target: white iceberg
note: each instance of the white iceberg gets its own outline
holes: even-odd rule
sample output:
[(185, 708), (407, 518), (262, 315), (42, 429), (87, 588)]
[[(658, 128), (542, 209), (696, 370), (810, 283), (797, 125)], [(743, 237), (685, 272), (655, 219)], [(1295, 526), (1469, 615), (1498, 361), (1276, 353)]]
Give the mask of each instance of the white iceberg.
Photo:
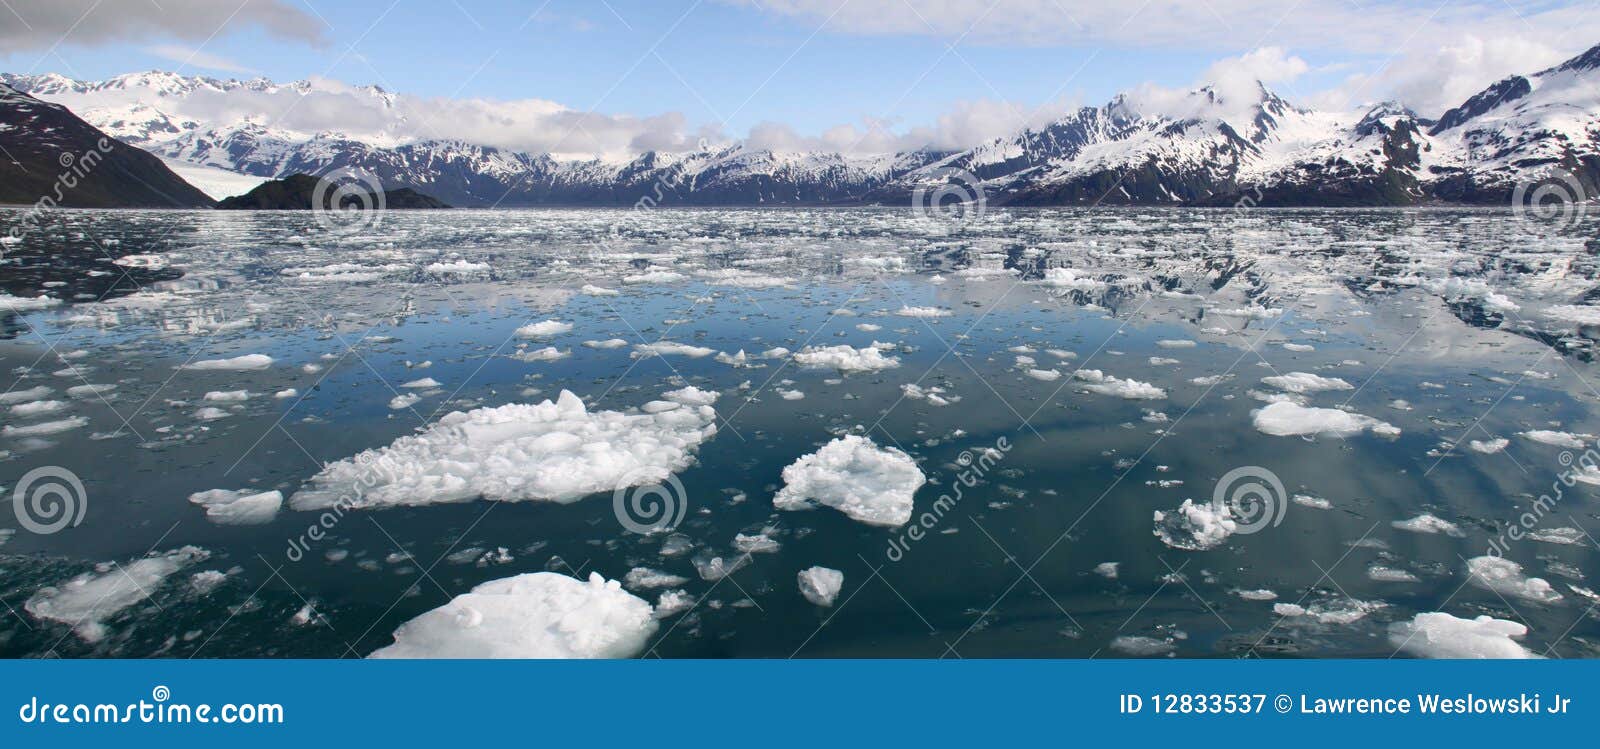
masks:
[(527, 659), (628, 658), (641, 653), (658, 626), (649, 603), (623, 590), (620, 584), (592, 572), (587, 582), (552, 572), (535, 572), (487, 582), (401, 625), (394, 634), (395, 642), (370, 654), (370, 658), (523, 658)]
[(715, 434), (715, 411), (709, 405), (688, 406), (659, 413), (590, 412), (576, 395), (563, 390), (558, 399), (533, 405), (515, 404), (450, 413), (418, 434), (399, 438), (391, 444), (327, 466), (289, 499), (297, 510), (423, 505), (470, 501), (480, 497), (494, 501), (544, 500), (567, 503), (595, 493), (662, 480), (690, 465), (698, 445)]
[(915, 492), (926, 482), (925, 476), (910, 456), (897, 449), (880, 447), (867, 437), (848, 435), (830, 442), (815, 453), (804, 456), (784, 469), (782, 473), (785, 485), (774, 497), (773, 506), (780, 510), (804, 510), (813, 508), (820, 504), (838, 509), (852, 519), (872, 525), (899, 526), (909, 521), (913, 512)]
[(844, 576), (840, 570), (819, 566), (813, 566), (798, 573), (797, 577), (799, 590), (806, 600), (818, 606), (832, 607), (842, 588)]
[(1527, 627), (1517, 622), (1481, 615), (1473, 619), (1462, 619), (1443, 612), (1418, 613), (1410, 622), (1395, 622), (1389, 626), (1389, 640), (1401, 651), (1424, 658), (1459, 659), (1524, 659), (1539, 657), (1515, 641), (1527, 635)]
[(108, 634), (107, 622), (120, 612), (146, 600), (168, 577), (189, 565), (206, 559), (210, 555), (205, 550), (192, 546), (185, 546), (169, 552), (144, 558), (125, 565), (116, 565), (105, 571), (80, 575), (61, 585), (42, 588), (25, 602), (24, 608), (36, 618), (68, 624), (85, 642), (96, 642)]

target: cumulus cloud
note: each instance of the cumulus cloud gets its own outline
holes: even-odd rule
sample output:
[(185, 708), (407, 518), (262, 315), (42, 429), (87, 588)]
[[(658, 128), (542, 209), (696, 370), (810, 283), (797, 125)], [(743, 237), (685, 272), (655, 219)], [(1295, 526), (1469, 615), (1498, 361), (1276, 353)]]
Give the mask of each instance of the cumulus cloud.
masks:
[(124, 41), (145, 41), (174, 38), (189, 41), (203, 41), (228, 28), (256, 27), (282, 38), (314, 43), (322, 41), (322, 24), (285, 0), (251, 0), (243, 5), (215, 0), (162, 0), (158, 3), (147, 0), (8, 0), (0, 27), (0, 49), (10, 52), (49, 48), (59, 45), (88, 45)]
[(827, 129), (818, 135), (804, 135), (781, 123), (764, 122), (752, 127), (746, 142), (751, 148), (781, 151), (826, 151), (850, 154), (871, 154), (905, 152), (921, 149), (940, 150), (964, 149), (1029, 128), (1042, 127), (1064, 115), (1073, 105), (1063, 100), (1036, 107), (1000, 100), (981, 99), (956, 102), (930, 124), (907, 126), (885, 119), (866, 119), (858, 123), (845, 123)]
[[(1569, 59), (1578, 49), (1555, 47), (1545, 41), (1513, 36), (1486, 38), (1469, 35), (1439, 46), (1420, 49), (1399, 55), (1375, 71), (1352, 74), (1340, 85), (1308, 97), (1308, 104), (1326, 109), (1347, 109), (1386, 100), (1401, 101), (1423, 116), (1436, 117), (1498, 80), (1512, 74), (1528, 74)], [(1584, 38), (1585, 43), (1600, 40)]]

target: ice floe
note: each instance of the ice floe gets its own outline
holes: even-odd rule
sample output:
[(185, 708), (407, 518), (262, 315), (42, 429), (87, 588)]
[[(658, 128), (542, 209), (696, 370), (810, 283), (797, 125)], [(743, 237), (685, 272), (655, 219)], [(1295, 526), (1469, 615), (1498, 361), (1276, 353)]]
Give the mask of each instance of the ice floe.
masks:
[(620, 584), (592, 572), (587, 582), (553, 572), (536, 572), (485, 582), (466, 593), (401, 625), (394, 634), (395, 642), (370, 654), (370, 658), (509, 658), (528, 659), (627, 658), (641, 653), (658, 626), (649, 603), (623, 590)]
[(1516, 641), (1528, 633), (1527, 627), (1517, 622), (1480, 615), (1473, 619), (1462, 619), (1441, 611), (1416, 614), (1410, 621), (1396, 622), (1389, 626), (1388, 635), (1391, 643), (1402, 652), (1425, 658), (1458, 659), (1522, 659), (1539, 657)]
[(59, 585), (42, 588), (25, 602), (24, 608), (36, 618), (68, 624), (85, 642), (98, 642), (109, 633), (108, 622), (120, 612), (145, 600), (157, 590), (168, 577), (190, 565), (208, 558), (208, 552), (195, 546), (185, 546), (168, 552), (146, 557), (124, 565), (104, 565), (96, 572), (83, 574)]
[(276, 516), (283, 503), (283, 494), (279, 491), (255, 492), (248, 490), (232, 490), (217, 489), (190, 494), (190, 502), (205, 508), (207, 520), (226, 525), (257, 525), (271, 522)]
[(1468, 580), (1475, 585), (1502, 595), (1533, 602), (1549, 604), (1560, 600), (1562, 596), (1545, 579), (1525, 576), (1520, 564), (1502, 557), (1492, 556), (1480, 556), (1467, 560)]
[(842, 588), (844, 576), (840, 570), (819, 566), (814, 566), (799, 572), (797, 576), (798, 587), (803, 597), (808, 601), (818, 606), (829, 607), (833, 606)]
[(1253, 424), (1258, 431), (1275, 436), (1303, 436), (1314, 435), (1351, 436), (1367, 430), (1381, 436), (1397, 436), (1401, 431), (1386, 422), (1370, 417), (1337, 409), (1310, 407), (1287, 401), (1279, 401), (1253, 411)]
[(785, 486), (774, 496), (773, 505), (780, 510), (804, 510), (823, 505), (838, 509), (852, 519), (872, 525), (899, 526), (910, 520), (914, 505), (913, 495), (926, 481), (925, 476), (910, 456), (897, 449), (879, 447), (871, 439), (857, 435), (847, 435), (830, 442), (814, 453), (802, 457), (782, 470)]
[(708, 405), (689, 406), (655, 414), (589, 410), (575, 394), (563, 390), (557, 399), (536, 404), (514, 404), (447, 414), (422, 432), (329, 465), (291, 497), (290, 506), (301, 511), (339, 506), (361, 508), (471, 501), (480, 497), (495, 501), (546, 500), (567, 503), (594, 493), (615, 491), (622, 481), (634, 486), (660, 480), (689, 466), (699, 445), (716, 433), (714, 410)]
[(869, 347), (853, 348), (847, 345), (839, 345), (823, 347), (809, 346), (794, 354), (793, 358), (796, 363), (805, 368), (829, 368), (844, 372), (865, 372), (878, 371), (897, 367), (901, 364), (897, 358), (886, 356), (882, 353), (890, 345), (874, 342)]
[(1178, 549), (1198, 551), (1210, 549), (1222, 544), (1238, 527), (1227, 508), (1208, 503), (1196, 503), (1191, 499), (1185, 499), (1175, 511), (1155, 511), (1153, 515), (1155, 535), (1167, 546)]
[(263, 354), (249, 354), (231, 358), (195, 361), (181, 366), (182, 369), (192, 370), (254, 371), (268, 369), (273, 363), (273, 358)]

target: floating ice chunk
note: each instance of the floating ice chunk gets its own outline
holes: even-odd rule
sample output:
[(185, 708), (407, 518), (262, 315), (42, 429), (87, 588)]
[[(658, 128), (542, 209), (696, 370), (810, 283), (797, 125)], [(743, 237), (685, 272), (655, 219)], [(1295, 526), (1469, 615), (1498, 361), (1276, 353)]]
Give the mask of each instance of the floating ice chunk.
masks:
[(1387, 603), (1363, 601), (1351, 598), (1339, 597), (1327, 601), (1317, 602), (1307, 605), (1284, 603), (1273, 604), (1274, 613), (1285, 618), (1304, 618), (1321, 624), (1340, 625), (1352, 624), (1363, 619), (1371, 612), (1387, 606)]
[(1557, 320), (1574, 323), (1580, 325), (1600, 325), (1600, 307), (1581, 305), (1553, 305), (1543, 311), (1544, 316)]
[(829, 607), (833, 605), (842, 588), (844, 576), (840, 570), (819, 566), (813, 566), (798, 573), (797, 578), (799, 590), (804, 598), (815, 605)]
[(620, 584), (592, 572), (587, 582), (553, 572), (537, 572), (486, 582), (440, 607), (427, 612), (401, 625), (394, 634), (395, 642), (370, 654), (374, 658), (626, 658), (639, 654), (658, 626), (649, 603), (623, 590)]
[(1388, 635), (1391, 643), (1400, 650), (1419, 657), (1450, 659), (1524, 659), (1539, 657), (1515, 641), (1528, 633), (1527, 627), (1517, 622), (1481, 615), (1473, 619), (1464, 619), (1442, 612), (1418, 613), (1410, 622), (1396, 622), (1389, 625)]
[(882, 326), (869, 323), (860, 323), (855, 326), (856, 329), (865, 332), (877, 332), (882, 330)]
[(668, 341), (659, 341), (655, 343), (641, 344), (635, 344), (633, 358), (652, 356), (681, 355), (693, 358), (700, 358), (717, 353), (715, 349)]
[(571, 352), (559, 350), (551, 345), (540, 349), (524, 349), (510, 355), (512, 359), (525, 362), (536, 362), (555, 361), (567, 357)]
[(901, 384), (901, 389), (904, 397), (919, 400), (924, 400), (935, 406), (946, 406), (961, 400), (961, 396), (948, 393), (945, 388), (938, 386), (932, 386), (924, 388), (914, 383)]
[(1560, 600), (1562, 596), (1543, 578), (1525, 577), (1520, 564), (1502, 557), (1490, 556), (1481, 556), (1467, 560), (1468, 580), (1479, 587), (1507, 596), (1534, 602), (1549, 604)]
[(1177, 510), (1169, 512), (1155, 511), (1153, 515), (1155, 535), (1166, 545), (1175, 549), (1198, 551), (1211, 549), (1221, 544), (1238, 528), (1226, 507), (1219, 508), (1211, 503), (1196, 503), (1191, 499), (1185, 499)]
[(492, 268), (486, 263), (478, 263), (460, 259), (447, 262), (434, 262), (424, 267), (426, 272), (437, 275), (472, 275), (488, 273)]
[(545, 320), (540, 322), (528, 324), (517, 328), (515, 332), (516, 336), (526, 338), (546, 338), (570, 332), (573, 328), (572, 324), (553, 320)]
[(1099, 575), (1108, 579), (1118, 579), (1120, 562), (1104, 562), (1097, 565), (1094, 569), (1094, 573)]
[(205, 550), (192, 546), (185, 546), (168, 552), (140, 559), (126, 565), (112, 565), (104, 571), (80, 575), (59, 586), (43, 588), (26, 601), (24, 608), (36, 618), (68, 624), (83, 640), (91, 643), (101, 640), (108, 632), (107, 623), (120, 612), (145, 600), (170, 576), (189, 565), (206, 559), (209, 555)]
[(631, 590), (645, 590), (649, 589), (680, 586), (690, 581), (688, 578), (659, 570), (642, 567), (634, 567), (624, 576), (624, 585)]
[(399, 386), (404, 389), (425, 389), (441, 387), (441, 383), (431, 377), (427, 377), (409, 381)]
[(235, 390), (233, 391), (210, 391), (204, 394), (203, 400), (210, 402), (241, 402), (248, 401), (251, 396), (248, 390)]
[(1394, 436), (1399, 434), (1399, 430), (1391, 425), (1371, 417), (1336, 409), (1311, 407), (1284, 401), (1272, 403), (1253, 412), (1253, 422), (1256, 429), (1266, 434), (1277, 436), (1327, 435), (1334, 436), (1350, 436), (1369, 429), (1375, 434), (1382, 436)]
[(205, 508), (207, 519), (217, 523), (227, 525), (257, 525), (271, 522), (276, 516), (283, 503), (283, 494), (276, 490), (258, 493), (247, 490), (236, 491), (216, 489), (190, 494), (189, 501)]
[(1309, 344), (1291, 343), (1283, 343), (1282, 347), (1286, 350), (1294, 352), (1310, 352), (1315, 350), (1315, 346)]
[(585, 341), (581, 344), (587, 348), (596, 349), (614, 349), (624, 347), (629, 344), (626, 340), (618, 338), (601, 340), (591, 340)]
[(584, 284), (580, 290), (582, 294), (593, 296), (616, 296), (620, 294), (619, 291), (590, 284)]
[(1158, 340), (1155, 344), (1159, 347), (1172, 349), (1181, 348), (1193, 348), (1197, 346), (1197, 342), (1192, 340), (1184, 339), (1167, 339), (1165, 340)]
[(1080, 369), (1073, 373), (1077, 379), (1086, 383), (1085, 388), (1091, 392), (1133, 400), (1144, 399), (1161, 399), (1167, 396), (1166, 391), (1151, 384), (1130, 379), (1122, 379), (1104, 373), (1099, 370)]
[(1149, 657), (1171, 654), (1175, 649), (1175, 643), (1169, 639), (1135, 635), (1121, 635), (1111, 639), (1110, 646), (1113, 650), (1137, 657)]
[(786, 485), (773, 498), (774, 507), (780, 510), (809, 510), (820, 504), (838, 509), (852, 519), (872, 525), (899, 526), (910, 520), (914, 505), (913, 496), (927, 479), (910, 456), (898, 449), (878, 447), (871, 439), (857, 435), (848, 435), (829, 442), (816, 452), (802, 457), (781, 472)]
[(750, 563), (750, 556), (745, 553), (731, 559), (708, 553), (704, 553), (691, 560), (701, 578), (706, 581), (713, 582), (724, 578)]
[(1168, 366), (1181, 363), (1181, 360), (1175, 358), (1165, 357), (1153, 357), (1148, 358), (1148, 363), (1152, 366)]
[(726, 268), (714, 270), (704, 270), (697, 273), (701, 278), (705, 279), (708, 284), (716, 286), (728, 286), (749, 289), (764, 289), (781, 287), (791, 285), (792, 281), (788, 279), (775, 277), (737, 268)]
[(299, 391), (294, 388), (287, 388), (274, 393), (273, 397), (280, 400), (294, 398), (299, 395)]
[(1468, 444), (1469, 448), (1477, 452), (1485, 454), (1494, 454), (1503, 451), (1509, 444), (1509, 440), (1504, 438), (1494, 438), (1486, 441), (1470, 440)]
[(682, 589), (662, 591), (652, 614), (652, 617), (658, 620), (673, 616), (689, 609), (694, 605), (695, 598)]
[(10, 412), (13, 416), (25, 418), (56, 413), (66, 409), (68, 405), (65, 401), (55, 400), (43, 400), (23, 403), (11, 407)]
[(403, 393), (392, 398), (388, 403), (388, 407), (392, 410), (402, 410), (407, 409), (419, 402), (422, 398), (421, 395), (413, 393)]
[(0, 435), (8, 437), (34, 437), (55, 434), (80, 428), (89, 424), (89, 419), (81, 416), (74, 416), (63, 419), (19, 426), (9, 424), (0, 429)]
[(1055, 267), (1045, 269), (1039, 282), (1043, 285), (1060, 289), (1084, 291), (1094, 291), (1107, 288), (1107, 282), (1085, 275), (1080, 275), (1075, 269)]
[(1264, 377), (1261, 381), (1265, 384), (1291, 393), (1304, 394), (1340, 390), (1351, 390), (1354, 386), (1341, 378), (1321, 376), (1304, 372), (1292, 372), (1285, 375)]
[(699, 445), (717, 432), (711, 406), (690, 406), (659, 414), (589, 411), (576, 395), (563, 390), (558, 399), (534, 405), (514, 404), (447, 414), (422, 432), (327, 466), (289, 499), (292, 507), (301, 510), (333, 508), (343, 496), (346, 507), (361, 508), (473, 501), (480, 497), (494, 501), (546, 500), (567, 503), (595, 493), (662, 480), (689, 466)]
[(791, 401), (803, 399), (805, 396), (804, 392), (794, 389), (784, 389), (780, 388), (776, 391), (783, 400)]
[(881, 351), (889, 345), (875, 342), (870, 346), (857, 349), (846, 345), (840, 345), (823, 347), (809, 346), (794, 354), (793, 360), (804, 368), (830, 368), (845, 372), (864, 372), (879, 371), (897, 367), (901, 364), (897, 358), (885, 356)]
[(1586, 434), (1576, 434), (1567, 432), (1548, 430), (1532, 430), (1519, 433), (1520, 436), (1535, 442), (1570, 449), (1583, 449), (1586, 440), (1596, 439), (1594, 435)]
[(188, 370), (213, 370), (246, 371), (263, 370), (268, 368), (274, 363), (272, 357), (262, 354), (249, 354), (231, 358), (194, 361), (179, 367)]
[(45, 386), (38, 386), (25, 390), (16, 390), (8, 392), (0, 393), (0, 404), (13, 404), (43, 399), (54, 392), (52, 388)]
[(31, 297), (17, 297), (0, 291), (0, 310), (15, 312), (25, 312), (52, 308), (63, 304), (62, 300), (45, 296)]
[(781, 546), (780, 542), (767, 535), (767, 531), (755, 534), (746, 534), (740, 533), (736, 534), (733, 544), (735, 549), (745, 554), (764, 553), (775, 553), (780, 550)]
[(664, 399), (687, 406), (710, 406), (718, 399), (719, 393), (690, 386), (667, 392), (662, 395)]
[(937, 318), (950, 316), (952, 312), (936, 307), (920, 306), (916, 307), (908, 306), (903, 306), (893, 314), (900, 316), (918, 318)]
[(67, 388), (66, 392), (70, 397), (83, 399), (92, 398), (103, 398), (113, 393), (119, 387), (113, 383), (105, 384), (85, 384)]
[(214, 407), (204, 407), (194, 411), (194, 417), (202, 421), (214, 421), (229, 417), (231, 414), (226, 410)]
[(1380, 565), (1373, 565), (1366, 570), (1368, 578), (1377, 582), (1418, 583), (1421, 579), (1407, 570)]
[(1441, 534), (1458, 538), (1465, 537), (1465, 533), (1455, 524), (1428, 513), (1424, 513), (1410, 519), (1391, 521), (1391, 526), (1397, 529), (1418, 533), (1431, 534)]
[(1533, 541), (1560, 545), (1581, 546), (1586, 545), (1587, 534), (1583, 530), (1573, 527), (1558, 527), (1546, 529), (1536, 529), (1529, 531), (1526, 537)]
[(688, 278), (684, 274), (660, 268), (651, 268), (641, 273), (627, 276), (622, 279), (623, 283), (632, 285), (645, 284), (664, 284), (680, 282)]
[(1228, 317), (1244, 319), (1265, 319), (1277, 317), (1283, 314), (1283, 310), (1276, 308), (1254, 307), (1244, 307), (1240, 308), (1213, 309), (1213, 314)]
[(1292, 501), (1296, 504), (1314, 509), (1327, 510), (1332, 510), (1332, 503), (1328, 500), (1324, 498), (1305, 494), (1297, 494), (1292, 496)]
[(1253, 589), (1249, 590), (1242, 589), (1232, 591), (1243, 600), (1256, 601), (1268, 601), (1275, 600), (1279, 597), (1277, 593), (1269, 589)]
[(1059, 371), (1054, 369), (1042, 369), (1032, 368), (1025, 370), (1024, 374), (1029, 377), (1037, 380), (1049, 382), (1059, 380), (1063, 374)]

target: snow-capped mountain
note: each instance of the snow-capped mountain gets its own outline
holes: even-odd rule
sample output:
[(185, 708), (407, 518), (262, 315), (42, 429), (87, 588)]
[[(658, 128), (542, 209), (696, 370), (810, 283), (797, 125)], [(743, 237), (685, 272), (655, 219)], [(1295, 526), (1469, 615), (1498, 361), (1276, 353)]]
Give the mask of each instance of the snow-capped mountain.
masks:
[(0, 83), (0, 175), (0, 203), (76, 207), (187, 207), (210, 206), (213, 200), (177, 176), (156, 157), (111, 137), (59, 104), (48, 103)]
[[(163, 157), (267, 178), (353, 167), (372, 171), (388, 187), (410, 187), (460, 206), (691, 204), (709, 205), (903, 203), (919, 191), (963, 181), (986, 192), (991, 203), (1023, 205), (1133, 204), (1156, 205), (1399, 205), (1429, 202), (1504, 203), (1520, 185), (1560, 167), (1592, 195), (1600, 193), (1600, 46), (1555, 68), (1502, 80), (1431, 122), (1397, 103), (1383, 103), (1364, 111), (1326, 112), (1297, 107), (1264, 87), (1226, 92), (1207, 86), (1180, 96), (1127, 93), (1100, 107), (1084, 107), (1050, 124), (956, 152), (921, 151), (867, 156), (826, 153), (781, 153), (731, 144), (684, 152), (647, 152), (631, 159), (576, 159), (516, 151), (459, 140), (405, 138), (407, 112), (382, 88), (305, 81), (287, 84), (141, 73), (91, 83), (57, 76), (0, 76), (8, 85), (72, 107), (95, 126)], [(246, 104), (252, 97), (313, 91), (357, 98), (370, 115), (359, 122), (312, 130), (284, 128)]]

